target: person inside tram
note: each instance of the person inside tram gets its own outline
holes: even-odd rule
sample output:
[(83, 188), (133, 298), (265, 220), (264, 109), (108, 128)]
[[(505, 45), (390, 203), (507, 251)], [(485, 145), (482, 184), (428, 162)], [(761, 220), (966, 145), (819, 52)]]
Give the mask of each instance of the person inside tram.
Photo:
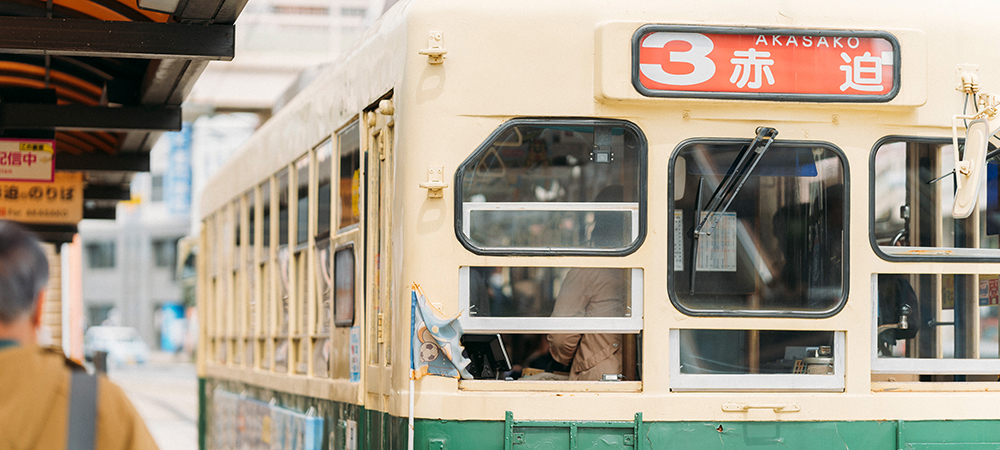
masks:
[[(121, 389), (102, 376), (96, 377), (86, 375), (83, 367), (64, 357), (61, 350), (41, 348), (37, 337), (41, 330), (49, 271), (49, 262), (38, 240), (21, 226), (12, 222), (0, 220), (0, 387), (0, 448), (29, 449), (67, 449), (67, 443), (84, 444), (81, 448), (155, 450), (157, 446), (142, 420)], [(69, 415), (71, 402), (73, 411), (82, 413)], [(93, 438), (95, 442), (86, 442), (85, 437)]]
[[(624, 317), (629, 283), (628, 269), (588, 267), (571, 269), (565, 277), (555, 303), (552, 317)], [(601, 380), (605, 374), (617, 376), (623, 373), (623, 349), (624, 335), (608, 333), (592, 334), (577, 333), (573, 334), (548, 334), (549, 352), (556, 362), (570, 366), (569, 380)], [(591, 247), (612, 247), (621, 242), (625, 227), (624, 217), (612, 212), (596, 212), (591, 239)], [(623, 202), (623, 188), (620, 184), (604, 188), (595, 198), (596, 202)]]

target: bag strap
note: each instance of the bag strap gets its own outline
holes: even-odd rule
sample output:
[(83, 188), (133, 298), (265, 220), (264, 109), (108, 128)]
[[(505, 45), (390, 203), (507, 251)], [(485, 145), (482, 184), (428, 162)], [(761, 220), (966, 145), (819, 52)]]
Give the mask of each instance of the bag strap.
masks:
[(94, 450), (96, 434), (97, 376), (81, 371), (73, 370), (71, 374), (71, 385), (67, 434), (67, 450)]

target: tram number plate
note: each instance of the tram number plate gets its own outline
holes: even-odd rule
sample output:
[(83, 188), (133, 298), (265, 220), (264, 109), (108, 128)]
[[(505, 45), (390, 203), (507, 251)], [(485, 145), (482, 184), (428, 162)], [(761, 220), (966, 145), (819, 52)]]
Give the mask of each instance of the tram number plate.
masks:
[(899, 60), (898, 43), (890, 33), (880, 32), (815, 30), (794, 30), (648, 25), (639, 29), (633, 37), (633, 85), (641, 93), (648, 96), (675, 96), (772, 100), (801, 100), (878, 102), (892, 100), (899, 88)]

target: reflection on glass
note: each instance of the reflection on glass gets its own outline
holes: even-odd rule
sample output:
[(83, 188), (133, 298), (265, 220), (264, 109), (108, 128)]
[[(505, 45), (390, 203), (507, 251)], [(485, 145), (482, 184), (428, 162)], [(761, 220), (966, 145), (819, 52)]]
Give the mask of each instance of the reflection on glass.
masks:
[(278, 204), (279, 210), (278, 219), (279, 223), (278, 232), (278, 246), (287, 246), (289, 239), (288, 232), (289, 234), (289, 175), (287, 169), (283, 169), (277, 176), (278, 190)]
[(274, 357), (275, 362), (274, 367), (274, 371), (281, 373), (287, 372), (288, 368), (288, 363), (290, 348), (289, 342), (287, 339), (277, 340)]
[(354, 250), (353, 246), (348, 246), (337, 251), (335, 255), (335, 276), (334, 280), (335, 294), (335, 315), (334, 322), (337, 327), (349, 327), (353, 325), (354, 321), (355, 275), (355, 267)]
[[(623, 249), (638, 240), (637, 225), (645, 168), (642, 164), (646, 149), (643, 139), (634, 128), (617, 121), (568, 121), (562, 123), (554, 122), (508, 125), (460, 167), (463, 231), (473, 245), (484, 248), (590, 248)], [(612, 227), (615, 231), (599, 244), (597, 236), (610, 234), (601, 226)]]
[(291, 288), (290, 283), (290, 257), (288, 247), (281, 247), (278, 251), (277, 260), (278, 264), (279, 286), (280, 284), (279, 292), (280, 304), (277, 313), (280, 324), (277, 335), (286, 336), (290, 333), (290, 292)]
[(315, 340), (313, 351), (313, 375), (317, 377), (321, 377), (325, 378), (329, 376), (330, 370), (329, 372), (331, 349), (331, 341), (327, 338)]
[(954, 171), (954, 149), (950, 142), (905, 141), (882, 144), (876, 151), (873, 170), (875, 175), (873, 216), (875, 240), (886, 253), (897, 254), (892, 247), (937, 247), (995, 249), (1000, 248), (1000, 206), (997, 201), (998, 166), (996, 162), (986, 164), (985, 182), (972, 216), (966, 219), (954, 219), (952, 215), (955, 187), (955, 177), (947, 176), (933, 183), (929, 181)]
[(834, 332), (828, 331), (723, 330), (686, 330), (680, 330), (680, 373), (685, 374), (833, 374)]
[(942, 274), (880, 274), (877, 278), (877, 346), (879, 358), (998, 359), (998, 343), (997, 326), (1000, 309), (1000, 275)]
[(339, 228), (344, 228), (358, 223), (360, 219), (360, 172), (361, 162), (359, 122), (355, 121), (338, 133), (338, 153), (340, 160), (340, 176), (339, 187), (340, 201)]
[(631, 269), (608, 268), (507, 267), (470, 267), (470, 316), (485, 317), (631, 317)]
[(331, 301), (332, 303), (332, 284), (333, 286), (330, 252), (330, 241), (326, 239), (317, 242), (315, 254), (316, 260), (315, 264), (318, 296), (318, 303), (316, 327), (316, 333), (321, 334), (325, 334), (329, 332), (332, 312)]
[(263, 254), (265, 258), (269, 258), (268, 250), (271, 240), (271, 185), (269, 180), (260, 185), (261, 198), (262, 204), (262, 219), (261, 223), (262, 233), (262, 240)]
[(301, 157), (295, 164), (297, 187), (296, 236), (296, 245), (301, 245), (307, 243), (308, 239), (309, 211), (309, 155)]
[(673, 185), (673, 244), (670, 268), (674, 299), (694, 312), (710, 314), (725, 311), (753, 311), (768, 314), (820, 312), (832, 310), (843, 301), (846, 227), (845, 203), (846, 193), (843, 161), (834, 150), (824, 147), (793, 146), (776, 143), (766, 152), (720, 219), (713, 233), (697, 239), (699, 261), (691, 262), (696, 221), (705, 215), (704, 207), (746, 143), (692, 143), (681, 149), (674, 162)]
[(329, 234), (331, 222), (332, 154), (332, 141), (327, 141), (316, 149), (317, 179), (317, 216), (315, 221), (316, 225), (316, 235), (321, 237)]

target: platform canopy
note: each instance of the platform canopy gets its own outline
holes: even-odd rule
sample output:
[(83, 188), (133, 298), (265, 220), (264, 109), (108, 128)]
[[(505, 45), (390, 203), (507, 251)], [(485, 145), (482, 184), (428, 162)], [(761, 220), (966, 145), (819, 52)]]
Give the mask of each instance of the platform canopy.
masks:
[[(114, 218), (115, 203), (129, 198), (129, 186), (135, 172), (149, 171), (149, 151), (163, 132), (181, 130), (181, 103), (210, 60), (232, 60), (235, 49), (235, 21), (248, 0), (44, 0), (0, 0), (0, 138), (55, 139), (55, 171), (84, 171), (84, 218)], [(34, 226), (48, 240), (56, 241), (75, 231), (75, 226)]]

